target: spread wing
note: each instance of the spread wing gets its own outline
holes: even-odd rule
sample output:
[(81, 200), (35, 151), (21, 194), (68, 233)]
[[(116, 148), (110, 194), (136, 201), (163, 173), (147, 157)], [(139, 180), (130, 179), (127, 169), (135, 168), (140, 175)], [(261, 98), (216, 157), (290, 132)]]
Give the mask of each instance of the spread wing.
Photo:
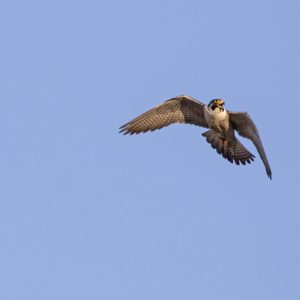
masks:
[(229, 117), (234, 129), (242, 136), (249, 139), (253, 142), (256, 147), (259, 154), (265, 166), (266, 171), (268, 176), (272, 179), (272, 172), (265, 153), (258, 131), (254, 123), (248, 114), (249, 113), (243, 112), (229, 112)]
[(160, 129), (174, 123), (186, 123), (204, 127), (208, 127), (207, 123), (204, 116), (204, 104), (196, 100), (191, 97), (186, 95), (182, 95), (170, 99), (162, 103), (156, 107), (146, 112), (120, 127), (120, 132), (123, 132), (125, 134), (137, 134), (142, 132), (153, 131), (157, 129)]

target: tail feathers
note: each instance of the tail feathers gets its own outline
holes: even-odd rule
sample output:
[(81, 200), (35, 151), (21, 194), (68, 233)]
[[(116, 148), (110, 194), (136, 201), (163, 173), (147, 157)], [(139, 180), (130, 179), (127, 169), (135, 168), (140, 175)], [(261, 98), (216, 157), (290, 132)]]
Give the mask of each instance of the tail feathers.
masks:
[(251, 163), (251, 161), (254, 161), (255, 156), (246, 149), (240, 142), (237, 138), (236, 138), (234, 143), (230, 143), (226, 145), (225, 140), (219, 137), (217, 133), (213, 130), (208, 130), (202, 134), (206, 139), (206, 140), (212, 147), (213, 148), (226, 159), (232, 163), (235, 162), (238, 166), (240, 163), (244, 165), (247, 163)]

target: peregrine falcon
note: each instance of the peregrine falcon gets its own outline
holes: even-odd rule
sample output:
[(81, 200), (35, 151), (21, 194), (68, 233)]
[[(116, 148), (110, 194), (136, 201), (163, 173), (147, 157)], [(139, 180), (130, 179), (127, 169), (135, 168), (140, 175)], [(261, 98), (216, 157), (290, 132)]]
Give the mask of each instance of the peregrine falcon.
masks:
[(144, 113), (120, 127), (120, 131), (124, 134), (138, 134), (142, 132), (153, 131), (174, 123), (184, 123), (191, 124), (210, 129), (202, 134), (208, 143), (220, 154), (233, 164), (233, 160), (237, 165), (249, 163), (254, 160), (255, 156), (244, 147), (235, 135), (235, 130), (240, 135), (251, 140), (254, 144), (264, 164), (268, 177), (272, 180), (272, 173), (257, 128), (247, 112), (232, 112), (224, 108), (225, 102), (221, 99), (212, 99), (207, 106), (199, 101), (187, 95), (182, 95), (170, 99), (164, 102), (152, 109)]

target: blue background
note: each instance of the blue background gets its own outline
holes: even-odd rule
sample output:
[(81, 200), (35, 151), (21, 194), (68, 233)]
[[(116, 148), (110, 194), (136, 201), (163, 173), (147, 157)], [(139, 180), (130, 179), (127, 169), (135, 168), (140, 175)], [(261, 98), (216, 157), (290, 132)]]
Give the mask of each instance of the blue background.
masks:
[[(0, 298), (8, 300), (19, 299), (120, 299), (124, 300), (197, 299), (263, 300), (300, 299), (300, 221), (299, 172), (300, 130), (299, 126), (300, 38), (300, 1), (236, 1), (232, 0), (180, 1), (73, 1), (69, 0), (31, 1), (1, 0), (0, 5), (0, 100), (0, 199)], [(134, 117), (167, 99), (180, 94), (188, 94), (206, 103), (213, 98), (222, 97), (231, 111), (247, 111), (257, 123), (273, 172), (273, 181), (268, 179), (260, 159), (247, 166), (233, 166), (213, 151), (201, 135), (204, 129), (193, 126), (174, 125), (160, 131), (138, 136), (121, 136), (117, 128)], [(251, 142), (241, 138), (248, 149), (258, 156)]]

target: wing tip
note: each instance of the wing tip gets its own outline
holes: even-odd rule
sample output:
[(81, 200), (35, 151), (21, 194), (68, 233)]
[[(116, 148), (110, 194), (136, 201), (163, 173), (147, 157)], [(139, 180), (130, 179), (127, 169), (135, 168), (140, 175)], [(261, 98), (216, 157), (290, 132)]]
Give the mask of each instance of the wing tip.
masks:
[(129, 129), (127, 126), (129, 124), (124, 124), (126, 125), (121, 125), (123, 126), (119, 127), (119, 133), (125, 135), (129, 134), (133, 134)]
[(119, 133), (124, 134), (124, 135), (128, 133), (127, 130), (126, 126), (128, 124), (124, 124), (126, 125), (122, 125), (123, 126), (119, 127)]
[(141, 130), (130, 128), (131, 127), (127, 125), (129, 124), (126, 124), (120, 127), (119, 128), (119, 133), (125, 135), (129, 134), (131, 135), (136, 134), (136, 135), (143, 132), (144, 133), (150, 130), (152, 131), (156, 130), (154, 129)]

